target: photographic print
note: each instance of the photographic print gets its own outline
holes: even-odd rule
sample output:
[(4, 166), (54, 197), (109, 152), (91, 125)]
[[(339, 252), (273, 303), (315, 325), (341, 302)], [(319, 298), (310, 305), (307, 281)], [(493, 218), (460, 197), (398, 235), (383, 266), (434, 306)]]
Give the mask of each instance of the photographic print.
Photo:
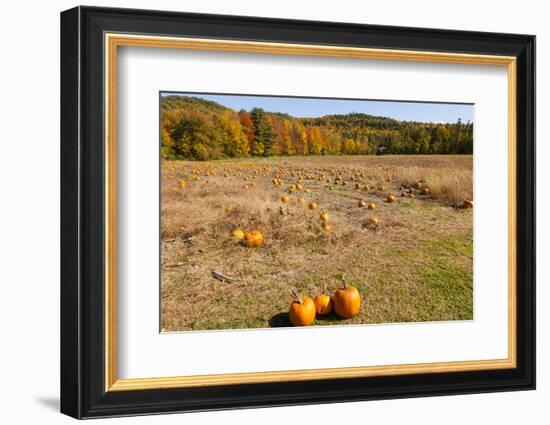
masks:
[(78, 419), (87, 418), (343, 402), (534, 389), (536, 359), (535, 274), (535, 36), (527, 35), (205, 14), (80, 6), (61, 13), (61, 206), (61, 340), (60, 411)]
[(161, 332), (259, 328), (467, 320), (473, 320), (473, 139), (474, 105), (467, 104), (223, 94), (164, 92), (160, 94), (161, 242)]

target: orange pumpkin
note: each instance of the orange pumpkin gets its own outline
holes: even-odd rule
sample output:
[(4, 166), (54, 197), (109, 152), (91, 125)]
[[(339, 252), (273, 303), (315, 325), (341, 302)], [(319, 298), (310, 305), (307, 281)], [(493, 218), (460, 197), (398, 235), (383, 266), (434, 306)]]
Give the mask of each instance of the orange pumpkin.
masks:
[(327, 222), (322, 222), (321, 226), (323, 230), (324, 231), (328, 233), (332, 231), (332, 226)]
[(301, 198), (298, 198), (297, 202), (301, 205), (305, 205), (306, 202), (304, 198), (303, 197), (299, 197)]
[(369, 203), (367, 207), (370, 210), (375, 210), (376, 208), (376, 204), (374, 203)]
[(378, 223), (378, 218), (375, 216), (373, 216), (369, 218), (369, 223), (373, 225), (379, 224)]
[(290, 198), (287, 195), (284, 195), (281, 197), (281, 201), (284, 203), (290, 202), (289, 201)]
[(394, 195), (389, 194), (386, 199), (388, 203), (392, 203), (395, 202), (396, 198)]
[(313, 210), (317, 208), (317, 204), (315, 202), (311, 202), (310, 204), (309, 202), (308, 208), (311, 210)]
[(333, 296), (333, 301), (334, 309), (337, 315), (343, 318), (349, 318), (357, 314), (360, 308), (360, 295), (357, 289), (346, 281), (344, 276), (341, 277), (343, 287), (338, 289)]
[(292, 294), (294, 298), (290, 306), (289, 313), (289, 320), (293, 326), (309, 326), (314, 322), (316, 313), (316, 307), (314, 301), (309, 297), (304, 295), (300, 296), (297, 292), (293, 290)]
[(324, 222), (328, 222), (329, 220), (329, 216), (327, 212), (322, 212), (320, 215), (320, 219)]
[(330, 313), (332, 311), (333, 305), (331, 297), (328, 295), (323, 295), (325, 294), (321, 295), (318, 295), (315, 299), (314, 301), (317, 314), (321, 315), (325, 315)]
[(245, 232), (243, 230), (239, 229), (234, 229), (232, 233), (233, 237), (234, 237), (239, 240), (243, 240), (245, 236)]
[(257, 230), (252, 230), (254, 231), (247, 232), (245, 233), (244, 238), (244, 242), (246, 246), (251, 248), (255, 247), (259, 247), (263, 245), (265, 240), (264, 236), (261, 231)]
[(358, 205), (360, 208), (364, 208), (366, 206), (366, 202), (364, 200), (360, 200), (359, 202), (358, 200)]
[(465, 200), (463, 204), (463, 208), (464, 208), (468, 209), (473, 208), (473, 201), (471, 200)]

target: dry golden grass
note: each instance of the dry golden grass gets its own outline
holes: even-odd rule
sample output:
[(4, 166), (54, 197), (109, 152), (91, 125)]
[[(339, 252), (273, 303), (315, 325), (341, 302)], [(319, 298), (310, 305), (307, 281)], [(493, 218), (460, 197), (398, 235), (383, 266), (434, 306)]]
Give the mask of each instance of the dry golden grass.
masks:
[[(313, 297), (324, 292), (333, 293), (338, 287), (338, 277), (346, 272), (362, 295), (362, 304), (359, 314), (343, 322), (333, 315), (318, 318), (315, 324), (377, 323), (415, 321), (472, 319), (472, 211), (453, 207), (472, 197), (472, 156), (386, 156), (381, 157), (314, 157), (219, 161), (211, 163), (176, 161), (162, 163), (161, 238), (162, 252), (161, 293), (162, 328), (166, 331), (284, 326), (289, 325), (286, 313), (290, 303), (290, 293), (293, 288)], [(245, 248), (230, 234), (235, 229), (260, 230), (266, 237), (265, 245), (259, 248)], [(329, 215), (330, 232), (322, 231), (320, 215), (325, 210)], [(215, 280), (212, 276), (212, 270), (234, 278), (231, 282)], [(358, 207), (359, 200), (377, 203), (374, 211)], [(396, 194), (396, 203), (384, 202), (388, 194)], [(313, 211), (306, 207), (312, 201), (319, 206)], [(368, 222), (372, 216), (378, 217), (378, 225)], [(280, 198), (286, 194), (290, 201), (284, 204)], [(305, 205), (298, 203), (299, 197), (304, 197)]]
[(473, 199), (472, 173), (472, 169), (442, 168), (438, 169), (428, 168), (401, 168), (397, 174), (397, 178), (405, 188), (428, 188), (432, 198), (445, 202), (452, 206), (459, 206), (463, 204), (464, 200), (469, 200)]

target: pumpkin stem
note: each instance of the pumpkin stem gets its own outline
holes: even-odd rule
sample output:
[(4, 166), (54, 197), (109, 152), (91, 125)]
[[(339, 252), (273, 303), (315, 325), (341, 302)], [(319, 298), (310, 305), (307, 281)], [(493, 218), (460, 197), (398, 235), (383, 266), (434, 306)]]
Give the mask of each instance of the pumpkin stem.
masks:
[(347, 281), (345, 279), (346, 274), (344, 274), (346, 273), (342, 274), (341, 279), (342, 282), (345, 290), (347, 290), (349, 285)]
[(303, 299), (301, 297), (297, 292), (297, 291), (293, 289), (291, 292), (292, 295), (300, 305), (301, 304), (303, 303)]

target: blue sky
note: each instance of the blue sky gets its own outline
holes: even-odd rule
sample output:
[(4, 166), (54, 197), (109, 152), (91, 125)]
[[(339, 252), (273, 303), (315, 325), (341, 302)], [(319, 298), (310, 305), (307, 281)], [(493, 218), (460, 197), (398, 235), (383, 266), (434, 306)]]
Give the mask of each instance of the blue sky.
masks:
[(474, 120), (474, 107), (470, 104), (433, 103), (415, 102), (335, 99), (304, 98), (260, 96), (240, 95), (220, 95), (185, 93), (162, 93), (162, 95), (172, 95), (193, 96), (213, 101), (237, 111), (241, 109), (249, 110), (256, 106), (270, 112), (283, 112), (295, 117), (318, 117), (330, 114), (344, 114), (354, 112), (394, 118), (400, 120), (426, 122), (448, 122), (455, 123), (459, 117), (464, 122)]

